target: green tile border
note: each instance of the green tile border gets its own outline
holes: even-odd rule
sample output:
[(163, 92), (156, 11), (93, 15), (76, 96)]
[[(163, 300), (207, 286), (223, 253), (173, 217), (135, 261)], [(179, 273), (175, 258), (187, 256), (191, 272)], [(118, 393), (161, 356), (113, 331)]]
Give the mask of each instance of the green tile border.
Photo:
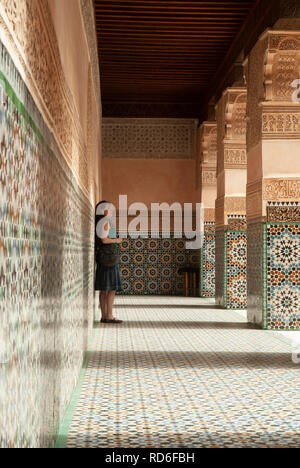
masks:
[[(55, 449), (66, 448), (68, 437), (69, 432), (74, 413), (80, 396), (80, 394), (90, 357), (90, 352), (88, 349), (85, 354), (78, 380), (77, 384), (71, 395), (70, 401), (65, 411), (59, 427), (57, 436), (55, 442), (54, 447)], [(99, 322), (100, 318), (100, 309), (98, 308), (95, 316), (92, 333), (91, 334), (88, 347), (94, 342), (96, 327), (95, 329), (95, 324)]]
[[(70, 401), (65, 411), (59, 427), (57, 436), (54, 444), (54, 448), (66, 448), (69, 433), (71, 424), (73, 417), (79, 398), (82, 386), (88, 365), (90, 358), (90, 352), (91, 351), (87, 350), (84, 357), (77, 384), (71, 395)], [(88, 348), (93, 344), (95, 337), (96, 331), (95, 324), (99, 322), (101, 315), (99, 306), (95, 314), (92, 332), (89, 341)]]
[(66, 448), (68, 437), (69, 432), (74, 413), (80, 394), (86, 371), (89, 358), (89, 353), (87, 352), (85, 356), (83, 364), (80, 373), (78, 382), (76, 387), (72, 394), (70, 402), (65, 412), (61, 423), (59, 428), (58, 435), (55, 442), (54, 447), (56, 449), (62, 448)]
[(202, 299), (203, 295), (203, 260), (204, 254), (205, 238), (205, 234), (204, 237), (203, 245), (200, 251), (200, 272), (199, 289), (199, 294)]

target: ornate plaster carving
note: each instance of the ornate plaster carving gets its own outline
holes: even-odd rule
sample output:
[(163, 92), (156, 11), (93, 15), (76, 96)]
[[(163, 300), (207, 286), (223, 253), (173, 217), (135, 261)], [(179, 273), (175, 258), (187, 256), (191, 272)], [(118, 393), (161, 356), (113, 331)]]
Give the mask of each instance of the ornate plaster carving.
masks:
[(142, 158), (155, 159), (159, 158), (172, 159), (194, 159), (196, 154), (196, 139), (197, 121), (193, 119), (118, 119), (104, 118), (103, 123), (103, 158)]
[(284, 139), (291, 139), (300, 138), (300, 112), (291, 111), (285, 106), (282, 112), (278, 111), (271, 111), (274, 109), (269, 109), (262, 114), (262, 138), (267, 139), (282, 139), (284, 136)]
[(230, 88), (225, 92), (226, 100), (226, 111), (225, 109), (226, 117), (225, 127), (226, 129), (226, 134), (225, 136), (226, 140), (241, 140), (246, 142), (246, 130), (247, 126), (246, 119), (247, 92), (246, 88)]
[(216, 177), (217, 153), (217, 123), (208, 121), (202, 124), (199, 130), (197, 162), (196, 175), (196, 188), (199, 188), (199, 183), (205, 184), (205, 182), (200, 174), (205, 171), (210, 170), (214, 172)]
[(91, 186), (87, 186), (87, 156), (85, 136), (81, 126), (74, 99), (66, 80), (61, 63), (58, 45), (47, 0), (19, 0), (15, 2), (8, 0), (1, 0), (0, 9), (0, 29), (4, 43), (15, 60), (30, 91), (43, 116), (53, 133), (68, 164), (74, 173), (85, 195), (90, 196)]
[(243, 168), (247, 167), (247, 152), (245, 148), (225, 148), (224, 155), (225, 168), (234, 168), (239, 167)]
[(205, 223), (214, 223), (215, 221), (215, 209), (211, 208), (205, 208), (204, 211), (204, 217)]
[(245, 215), (246, 213), (246, 197), (228, 197), (226, 198), (225, 199), (225, 211), (226, 215), (231, 214), (238, 214)]
[(217, 184), (216, 171), (217, 170), (210, 170), (202, 169), (202, 186), (207, 186), (207, 185), (211, 186), (215, 186)]
[(228, 217), (235, 215), (246, 215), (246, 197), (221, 197), (216, 200), (216, 207), (215, 211), (216, 215), (216, 223), (217, 227), (223, 227), (228, 225)]
[(300, 54), (300, 32), (296, 33), (282, 33), (274, 31), (270, 31), (268, 34), (268, 39), (266, 52), (264, 86), (265, 84), (265, 97), (266, 101), (283, 102), (287, 103), (292, 101), (293, 89), (291, 85), (294, 80), (299, 78)]
[(267, 209), (267, 222), (300, 222), (300, 203), (275, 203), (273, 204), (268, 204)]
[(200, 151), (201, 155), (200, 162), (205, 163), (217, 162), (217, 126), (216, 122), (204, 122), (202, 125), (202, 131), (200, 145)]
[(101, 103), (100, 84), (99, 57), (98, 50), (96, 29), (95, 24), (95, 18), (93, 0), (80, 0), (81, 11), (88, 45), (88, 51), (89, 49), (91, 67), (95, 93), (96, 95), (99, 112), (99, 118), (101, 115)]
[(300, 198), (300, 179), (295, 179), (291, 178), (289, 179), (265, 179), (263, 182), (263, 199), (266, 201), (282, 201), (280, 200), (298, 201)]

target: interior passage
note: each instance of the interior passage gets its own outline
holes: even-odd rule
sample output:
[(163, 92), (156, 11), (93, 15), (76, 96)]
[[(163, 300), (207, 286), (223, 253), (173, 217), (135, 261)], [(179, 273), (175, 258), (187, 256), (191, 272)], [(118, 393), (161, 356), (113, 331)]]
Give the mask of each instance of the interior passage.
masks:
[(161, 448), (178, 447), (298, 447), (300, 423), (299, 404), (300, 368), (292, 361), (293, 341), (296, 332), (284, 333), (260, 330), (247, 323), (246, 312), (217, 309), (212, 299), (118, 296), (115, 313), (125, 321), (122, 325), (97, 324), (94, 336), (89, 348), (86, 370), (60, 431), (58, 445), (71, 448), (100, 447), (157, 447)]

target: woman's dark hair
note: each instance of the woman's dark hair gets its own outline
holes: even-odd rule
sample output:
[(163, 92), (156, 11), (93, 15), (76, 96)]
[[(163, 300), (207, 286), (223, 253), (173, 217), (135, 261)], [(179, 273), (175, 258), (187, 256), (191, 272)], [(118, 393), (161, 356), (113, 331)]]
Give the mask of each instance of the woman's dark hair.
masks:
[(103, 200), (101, 201), (96, 205), (95, 212), (96, 220), (96, 224), (106, 215), (102, 214), (104, 215), (97, 215), (97, 210), (99, 206), (106, 204), (110, 204), (112, 203), (105, 200)]
[(101, 245), (102, 243), (98, 236), (96, 231), (98, 223), (106, 216), (103, 214), (99, 215), (97, 214), (97, 210), (100, 205), (110, 204), (112, 203), (105, 200), (103, 200), (97, 204), (95, 210), (95, 238), (96, 252), (99, 245), (99, 244)]

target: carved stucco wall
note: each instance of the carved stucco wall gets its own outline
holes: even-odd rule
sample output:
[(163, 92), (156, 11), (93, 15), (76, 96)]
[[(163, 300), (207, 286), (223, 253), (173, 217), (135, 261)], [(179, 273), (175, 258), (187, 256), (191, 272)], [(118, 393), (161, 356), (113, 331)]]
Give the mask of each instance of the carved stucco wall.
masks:
[(300, 112), (299, 103), (293, 102), (292, 97), (295, 90), (292, 85), (293, 81), (299, 78), (300, 52), (300, 33), (295, 31), (269, 31), (264, 34), (250, 53), (246, 68), (248, 87), (248, 96), (247, 115), (248, 119), (247, 146), (249, 162), (248, 175), (248, 182), (247, 211), (249, 220), (265, 219), (267, 201), (297, 201), (300, 196), (300, 163), (298, 158), (300, 143)]
[(198, 141), (196, 165), (196, 187), (200, 189), (200, 201), (204, 204), (205, 221), (214, 221), (215, 217), (214, 213), (215, 211), (215, 202), (217, 194), (217, 180), (216, 176), (217, 164), (217, 123), (213, 121), (206, 121), (208, 122), (203, 122), (198, 131)]
[(227, 224), (227, 217), (231, 214), (245, 214), (246, 206), (246, 178), (247, 166), (246, 143), (246, 115), (247, 93), (246, 88), (234, 87), (226, 89), (223, 94), (216, 107), (216, 112), (218, 132), (217, 169), (217, 189), (216, 212), (216, 222), (217, 228), (221, 228)]
[[(71, 6), (67, 0), (21, 0), (13, 3), (9, 0), (1, 0), (0, 7), (0, 23), (1, 39), (13, 57), (29, 89), (46, 121), (58, 142), (63, 155), (83, 190), (93, 204), (98, 195), (94, 195), (94, 190), (100, 191), (99, 163), (101, 119), (98, 97), (100, 92), (97, 88), (99, 81), (95, 75), (95, 51), (88, 51), (88, 46), (93, 40), (93, 29), (85, 30), (84, 26), (88, 24), (87, 16), (88, 6), (87, 0), (83, 12), (79, 0), (73, 1)], [(87, 106), (88, 84), (87, 79), (88, 69), (91, 66), (93, 79), (89, 84), (93, 83), (91, 92), (92, 96), (90, 103), (95, 110), (95, 117), (92, 124), (95, 128), (95, 136), (92, 151), (87, 152)], [(75, 63), (76, 52), (73, 45), (71, 56), (68, 46), (72, 41), (78, 45), (78, 34), (80, 38), (80, 44), (81, 55), (79, 63)], [(83, 80), (78, 79), (77, 70), (84, 70)], [(92, 56), (92, 67), (89, 63), (90, 56)], [(92, 1), (88, 4), (92, 10)], [(92, 171), (88, 171), (90, 167), (94, 167)], [(90, 179), (92, 173), (95, 180)]]
[(125, 119), (103, 118), (103, 158), (156, 159), (194, 159), (196, 152), (196, 135), (197, 121), (193, 119)]

